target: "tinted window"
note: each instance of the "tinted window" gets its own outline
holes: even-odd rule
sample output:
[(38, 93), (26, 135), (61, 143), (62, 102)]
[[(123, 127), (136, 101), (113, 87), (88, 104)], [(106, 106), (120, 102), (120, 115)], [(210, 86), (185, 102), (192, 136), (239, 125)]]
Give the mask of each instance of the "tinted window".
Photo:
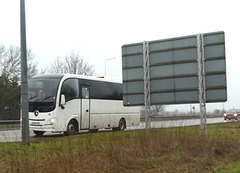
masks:
[[(98, 81), (82, 79), (80, 81), (81, 86), (82, 85), (86, 85), (91, 86), (91, 91), (89, 94), (89, 98), (92, 99), (99, 99), (116, 100), (122, 100), (122, 84), (118, 83), (106, 82), (102, 81)], [(84, 91), (81, 92), (84, 93)], [(85, 96), (81, 97), (84, 98), (84, 97)]]
[(58, 86), (60, 79), (50, 79), (44, 78), (46, 79), (31, 79), (29, 82), (28, 87), (29, 105), (29, 111), (32, 112), (36, 110), (38, 110), (41, 112), (48, 112), (54, 110), (55, 106), (56, 97)]
[(90, 87), (84, 86), (82, 88), (82, 98), (85, 99), (89, 99), (89, 88)]
[(79, 98), (79, 87), (78, 80), (76, 79), (66, 79), (68, 80), (64, 81), (63, 86), (62, 84), (61, 94), (64, 94), (66, 99), (66, 101), (68, 101), (74, 99)]

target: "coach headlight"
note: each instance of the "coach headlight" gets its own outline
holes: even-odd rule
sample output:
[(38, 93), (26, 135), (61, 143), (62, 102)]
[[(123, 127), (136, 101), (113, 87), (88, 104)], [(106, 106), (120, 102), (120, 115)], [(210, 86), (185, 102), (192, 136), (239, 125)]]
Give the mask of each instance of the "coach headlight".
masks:
[(235, 117), (237, 117), (237, 114), (234, 114)]
[(51, 118), (46, 121), (46, 125), (53, 125), (55, 122), (55, 118)]
[(51, 124), (52, 126), (55, 122), (55, 119), (53, 118), (51, 118)]

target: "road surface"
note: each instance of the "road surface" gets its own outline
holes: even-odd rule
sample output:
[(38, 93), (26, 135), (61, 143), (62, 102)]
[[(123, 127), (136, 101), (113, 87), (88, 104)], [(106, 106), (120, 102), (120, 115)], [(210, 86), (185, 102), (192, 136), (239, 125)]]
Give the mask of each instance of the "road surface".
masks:
[[(151, 128), (159, 128), (176, 127), (191, 126), (196, 125), (200, 125), (200, 119), (188, 119), (184, 120), (175, 120), (157, 121), (152, 121), (151, 124)], [(0, 143), (5, 142), (16, 142), (21, 141), (21, 130), (19, 129), (16, 129), (12, 130), (0, 130)], [(231, 121), (223, 121), (225, 120), (221, 117), (222, 118), (207, 118), (207, 124), (220, 123), (229, 122)], [(145, 123), (143, 122), (141, 122), (139, 126), (129, 127), (128, 126), (127, 130), (144, 129), (145, 127)], [(58, 136), (62, 136), (64, 134), (58, 133), (53, 133), (47, 132), (43, 135), (46, 137)], [(34, 138), (34, 136), (33, 132), (30, 132), (30, 137), (33, 138)]]

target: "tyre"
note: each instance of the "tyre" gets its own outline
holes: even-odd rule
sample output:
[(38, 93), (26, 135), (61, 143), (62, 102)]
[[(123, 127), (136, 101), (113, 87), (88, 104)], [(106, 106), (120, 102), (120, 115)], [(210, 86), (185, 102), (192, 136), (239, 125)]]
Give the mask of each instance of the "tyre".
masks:
[(119, 124), (117, 128), (113, 128), (114, 131), (120, 130), (124, 130), (126, 127), (126, 122), (124, 118), (122, 118), (121, 120), (120, 118)]
[(45, 132), (46, 131), (33, 131), (36, 136), (42, 136)]
[(74, 135), (76, 132), (76, 128), (77, 130), (76, 124), (74, 120), (72, 120), (68, 123), (67, 130), (67, 131), (63, 133), (68, 136), (70, 135)]
[(126, 125), (125, 124), (125, 120), (123, 119), (121, 119), (119, 123), (119, 130), (124, 130)]

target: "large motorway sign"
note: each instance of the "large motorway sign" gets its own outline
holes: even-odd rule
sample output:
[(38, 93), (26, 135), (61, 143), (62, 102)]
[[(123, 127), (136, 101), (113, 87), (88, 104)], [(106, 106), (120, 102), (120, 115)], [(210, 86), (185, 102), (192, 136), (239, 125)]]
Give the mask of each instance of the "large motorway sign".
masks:
[(151, 105), (162, 104), (172, 104), (195, 103), (199, 103), (202, 92), (206, 103), (215, 102), (223, 102), (227, 100), (226, 81), (225, 45), (224, 32), (215, 32), (211, 33), (201, 34), (153, 41), (131, 44), (122, 45), (123, 90), (123, 101), (125, 106), (145, 105), (146, 97), (146, 93), (150, 93), (148, 95), (149, 101)]

